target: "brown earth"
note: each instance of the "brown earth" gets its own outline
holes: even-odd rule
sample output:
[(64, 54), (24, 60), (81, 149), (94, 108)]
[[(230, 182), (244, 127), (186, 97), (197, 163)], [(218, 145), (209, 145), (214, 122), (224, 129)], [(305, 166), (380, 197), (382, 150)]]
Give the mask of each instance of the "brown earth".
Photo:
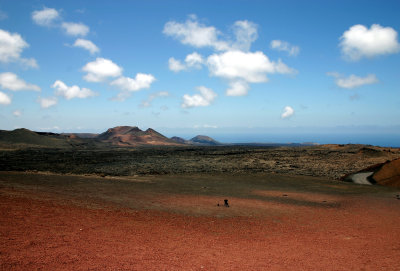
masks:
[[(400, 200), (396, 199), (399, 190), (377, 186), (365, 186), (330, 181), (326, 179), (301, 176), (285, 176), (269, 174), (222, 175), (182, 175), (111, 178), (6, 172), (0, 172), (0, 270), (398, 270), (398, 260), (400, 256)], [(222, 203), (225, 198), (229, 199), (230, 207), (218, 207), (216, 203)]]
[(378, 171), (374, 173), (373, 178), (378, 184), (400, 188), (400, 159), (396, 159), (396, 160), (391, 161), (384, 164), (382, 166)]

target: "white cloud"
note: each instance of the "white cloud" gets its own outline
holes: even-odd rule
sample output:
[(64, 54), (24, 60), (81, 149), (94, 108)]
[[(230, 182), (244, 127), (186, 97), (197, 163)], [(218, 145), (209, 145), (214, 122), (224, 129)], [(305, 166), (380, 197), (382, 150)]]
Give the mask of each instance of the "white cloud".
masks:
[(86, 98), (95, 96), (98, 94), (87, 88), (80, 88), (80, 87), (76, 85), (71, 86), (71, 87), (67, 86), (63, 81), (57, 80), (52, 86), (52, 88), (56, 89), (56, 95), (62, 96), (68, 100), (75, 98)]
[(89, 51), (92, 54), (98, 53), (100, 50), (94, 43), (89, 40), (81, 39), (77, 39), (73, 45), (75, 47), (79, 47)]
[(248, 51), (249, 50), (252, 43), (258, 38), (257, 25), (249, 21), (245, 20), (243, 21), (236, 21), (233, 26), (234, 34), (235, 32), (236, 41), (233, 45), (233, 48), (241, 50)]
[(0, 62), (7, 63), (14, 62), (18, 62), (25, 66), (37, 68), (38, 66), (35, 59), (26, 59), (21, 57), (21, 52), (30, 45), (17, 33), (11, 33), (4, 30), (0, 29)]
[(40, 103), (41, 108), (48, 108), (56, 105), (58, 101), (56, 97), (42, 98), (39, 97), (38, 99), (39, 105)]
[(137, 73), (135, 77), (135, 78), (126, 77), (122, 76), (115, 80), (110, 83), (110, 85), (112, 85), (116, 86), (122, 90), (127, 91), (137, 91), (141, 89), (148, 88), (150, 87), (152, 83), (156, 80), (154, 76), (150, 74)]
[(397, 39), (397, 33), (392, 27), (383, 27), (378, 24), (373, 24), (369, 29), (363, 25), (354, 25), (344, 32), (340, 39), (341, 40), (340, 45), (341, 46), (343, 55), (350, 60), (356, 61), (364, 57), (370, 58), (376, 56), (381, 55), (398, 53), (400, 50), (400, 45)]
[(269, 73), (293, 73), (297, 72), (279, 60), (278, 63), (270, 61), (268, 57), (261, 52), (229, 51), (221, 54), (214, 54), (208, 57), (207, 62), (211, 75), (237, 81), (239, 79), (251, 83), (259, 83), (268, 81), (266, 74)]
[(229, 83), (230, 87), (231, 88), (227, 89), (226, 94), (228, 96), (242, 96), (247, 95), (249, 89), (249, 85), (246, 82), (238, 80), (239, 81), (233, 81)]
[(0, 91), (0, 104), (4, 105), (8, 105), (11, 104), (11, 98), (6, 94)]
[(218, 39), (220, 33), (215, 27), (211, 26), (206, 26), (202, 24), (197, 21), (197, 17), (193, 15), (189, 17), (185, 23), (179, 23), (174, 21), (170, 21), (165, 24), (163, 31), (165, 35), (173, 37), (181, 42), (182, 44), (189, 45), (199, 48), (204, 47), (211, 47), (217, 50), (225, 50), (229, 48), (229, 45), (225, 42)]
[(376, 83), (380, 82), (379, 81), (375, 74), (370, 74), (365, 77), (360, 77), (353, 74), (347, 77), (345, 77), (335, 72), (329, 72), (331, 73), (327, 73), (327, 75), (335, 77), (335, 81), (336, 85), (342, 88), (351, 89), (363, 86), (363, 85), (367, 85)]
[(281, 117), (283, 119), (291, 117), (294, 113), (294, 109), (290, 106), (286, 106), (284, 109), (282, 114)]
[(87, 73), (84, 77), (85, 80), (91, 82), (101, 82), (105, 80), (109, 77), (117, 77), (121, 75), (122, 73), (122, 68), (117, 65), (110, 60), (102, 58), (96, 58), (96, 60), (88, 63), (81, 69)]
[(176, 59), (172, 57), (169, 60), (169, 69), (172, 71), (177, 72), (191, 68), (201, 69), (202, 65), (205, 62), (202, 56), (196, 52), (191, 53), (193, 54), (188, 54), (185, 59), (185, 63), (183, 63), (179, 60)]
[(233, 32), (235, 36), (233, 41), (228, 38), (221, 39), (222, 33), (213, 26), (207, 26), (199, 22), (195, 15), (191, 15), (183, 24), (175, 21), (170, 21), (165, 24), (163, 31), (164, 35), (170, 36), (178, 40), (183, 44), (192, 46), (197, 48), (210, 47), (218, 51), (235, 50), (241, 50), (248, 51), (252, 43), (258, 38), (257, 25), (247, 20), (237, 21), (232, 25)]
[(64, 22), (61, 24), (62, 27), (68, 35), (73, 36), (85, 36), (87, 35), (89, 31), (89, 27), (82, 23)]
[(58, 11), (52, 8), (47, 8), (45, 7), (41, 10), (33, 11), (32, 14), (32, 18), (35, 23), (41, 26), (52, 26), (54, 22), (55, 21), (60, 18)]
[(11, 90), (13, 91), (28, 90), (40, 91), (41, 90), (39, 86), (33, 84), (27, 83), (23, 80), (19, 78), (16, 74), (10, 72), (0, 73), (0, 84), (1, 88)]
[(281, 51), (285, 51), (291, 56), (297, 56), (300, 51), (300, 49), (298, 46), (292, 45), (289, 43), (285, 41), (279, 40), (272, 40), (270, 44), (270, 46), (273, 50), (274, 49)]
[(14, 116), (16, 117), (20, 117), (22, 114), (23, 113), (19, 110), (15, 110), (13, 113)]
[(141, 105), (143, 107), (147, 107), (151, 106), (152, 101), (157, 98), (160, 97), (166, 97), (170, 96), (169, 92), (165, 91), (161, 91), (161, 92), (154, 93), (150, 95), (149, 95), (148, 99), (142, 102)]
[(191, 96), (187, 94), (186, 93), (183, 97), (183, 102), (181, 106), (184, 108), (196, 107), (201, 106), (209, 106), (214, 100), (217, 96), (217, 94), (211, 89), (207, 88), (203, 86), (200, 86), (196, 88), (200, 93), (201, 94), (196, 94)]
[(193, 54), (188, 54), (185, 59), (185, 64), (186, 62), (187, 67), (193, 67), (199, 69), (201, 68), (201, 66), (204, 62), (204, 60), (202, 56), (196, 52), (191, 53)]
[[(163, 33), (180, 41), (180, 43), (200, 48), (203, 47), (210, 47), (217, 51), (204, 60), (202, 56), (195, 52), (187, 56), (184, 62), (171, 57), (169, 60), (169, 66), (170, 70), (177, 72), (191, 68), (201, 68), (204, 63), (207, 66), (211, 76), (227, 79), (230, 86), (225, 93), (230, 96), (242, 96), (247, 94), (250, 88), (249, 83), (260, 83), (268, 81), (267, 73), (294, 74), (298, 72), (294, 69), (289, 67), (279, 59), (277, 62), (271, 61), (262, 51), (253, 52), (249, 52), (252, 43), (258, 38), (257, 25), (247, 20), (240, 21), (236, 21), (232, 27), (234, 37), (221, 39), (222, 33), (212, 26), (207, 26), (199, 22), (196, 16), (190, 16), (186, 22), (180, 23), (173, 21), (167, 22), (164, 27)], [(290, 45), (292, 54), (298, 53), (298, 47)]]
[(174, 59), (176, 58), (171, 57), (170, 59), (169, 57), (168, 65), (169, 63), (169, 68), (171, 71), (178, 72), (182, 70), (185, 70), (186, 68), (186, 66), (180, 62), (181, 61)]

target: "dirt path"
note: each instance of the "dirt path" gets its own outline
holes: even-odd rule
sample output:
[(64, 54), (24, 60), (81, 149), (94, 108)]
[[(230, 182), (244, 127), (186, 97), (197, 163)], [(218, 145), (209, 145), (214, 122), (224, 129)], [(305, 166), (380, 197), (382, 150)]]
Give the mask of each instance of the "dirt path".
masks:
[[(214, 195), (166, 194), (155, 203), (166, 206), (171, 211), (124, 207), (120, 204), (112, 204), (93, 198), (87, 199), (87, 205), (83, 204), (76, 194), (70, 194), (66, 197), (42, 189), (17, 185), (2, 179), (0, 187), (0, 270), (398, 270), (398, 260), (400, 256), (400, 200), (395, 200), (393, 192), (348, 195), (285, 191), (281, 190), (252, 190), (259, 198), (232, 197), (230, 208), (209, 206), (221, 197)], [(186, 214), (194, 205), (198, 210), (192, 214)], [(222, 217), (220, 212), (232, 212)], [(275, 196), (285, 200), (272, 200)], [(299, 204), (300, 200), (311, 204)], [(314, 204), (328, 204), (335, 203), (327, 206)]]

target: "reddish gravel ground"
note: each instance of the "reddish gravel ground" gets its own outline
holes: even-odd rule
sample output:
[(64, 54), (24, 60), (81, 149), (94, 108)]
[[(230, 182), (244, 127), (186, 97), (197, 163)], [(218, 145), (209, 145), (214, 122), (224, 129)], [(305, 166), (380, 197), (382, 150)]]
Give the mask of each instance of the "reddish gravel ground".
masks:
[[(395, 198), (394, 192), (378, 194), (354, 195), (323, 195), (314, 193), (288, 192), (283, 197), (295, 199), (305, 199), (311, 202), (328, 201), (338, 206), (328, 208), (311, 205), (292, 205), (277, 201), (273, 202), (241, 198), (230, 198), (231, 208), (211, 206), (218, 199), (214, 196), (166, 195), (158, 199), (158, 204), (168, 205), (171, 211), (137, 209), (96, 201), (95, 205), (84, 206), (73, 201), (73, 196), (56, 197), (46, 192), (3, 185), (0, 189), (0, 270), (399, 270), (400, 248), (400, 201)], [(253, 194), (268, 196), (282, 196), (281, 192), (257, 191)], [(186, 208), (193, 208), (194, 203), (197, 209), (196, 214), (185, 214)], [(226, 216), (217, 215), (226, 210)], [(248, 215), (243, 215), (244, 210), (248, 210)]]

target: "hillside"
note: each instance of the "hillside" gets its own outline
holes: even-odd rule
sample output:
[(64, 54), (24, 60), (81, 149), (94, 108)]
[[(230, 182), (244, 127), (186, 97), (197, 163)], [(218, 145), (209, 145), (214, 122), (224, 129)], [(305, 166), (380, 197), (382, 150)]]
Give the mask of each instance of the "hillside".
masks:
[(81, 145), (89, 144), (90, 143), (82, 139), (76, 139), (63, 135), (51, 133), (37, 132), (32, 131), (22, 128), (11, 131), (0, 130), (0, 147), (4, 149), (9, 149), (29, 147), (57, 148), (66, 148)]
[(217, 145), (221, 145), (221, 143), (215, 140), (210, 137), (202, 135), (197, 135), (199, 136), (193, 137), (190, 141), (191, 143), (197, 145), (211, 145), (215, 146)]
[(109, 143), (113, 145), (122, 146), (144, 146), (148, 145), (167, 146), (176, 146), (181, 144), (170, 139), (150, 128), (145, 131), (143, 131), (137, 127), (127, 126), (116, 126), (118, 127), (111, 128), (96, 137), (100, 141)]

